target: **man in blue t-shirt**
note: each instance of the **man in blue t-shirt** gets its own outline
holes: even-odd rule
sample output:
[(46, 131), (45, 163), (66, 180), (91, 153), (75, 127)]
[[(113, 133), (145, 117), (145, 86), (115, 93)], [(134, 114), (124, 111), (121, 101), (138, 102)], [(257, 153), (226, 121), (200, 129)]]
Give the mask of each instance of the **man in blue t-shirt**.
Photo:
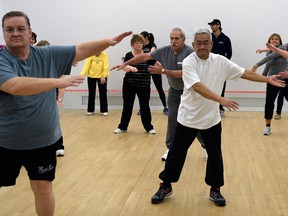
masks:
[(62, 142), (62, 136), (59, 121), (59, 114), (56, 102), (55, 88), (65, 88), (71, 86), (78, 86), (83, 82), (84, 78), (80, 76), (61, 76), (70, 74), (71, 65), (120, 42), (124, 38), (133, 32), (126, 32), (111, 39), (105, 39), (97, 41), (89, 42), (74, 46), (54, 46), (34, 47), (28, 44), (32, 34), (29, 17), (21, 11), (11, 11), (3, 16), (2, 20), (3, 36), (6, 43), (6, 46), (0, 50), (0, 153), (0, 187), (15, 185), (21, 166), (25, 167), (29, 175), (31, 187), (34, 193), (36, 210), (38, 215), (54, 215), (55, 203), (52, 188), (52, 182), (55, 178), (56, 158), (55, 152), (57, 145)]

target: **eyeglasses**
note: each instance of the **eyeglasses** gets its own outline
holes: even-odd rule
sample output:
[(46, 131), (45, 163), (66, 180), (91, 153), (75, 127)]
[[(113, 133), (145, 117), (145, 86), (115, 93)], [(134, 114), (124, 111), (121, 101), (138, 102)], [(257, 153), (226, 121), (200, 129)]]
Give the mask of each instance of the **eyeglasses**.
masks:
[(24, 27), (21, 27), (17, 28), (8, 28), (4, 29), (4, 32), (8, 34), (14, 34), (14, 32), (17, 32), (18, 34), (22, 34), (26, 32), (28, 29), (29, 28)]
[(210, 45), (211, 43), (211, 41), (197, 41), (193, 43), (198, 47), (201, 47), (203, 45), (205, 47)]

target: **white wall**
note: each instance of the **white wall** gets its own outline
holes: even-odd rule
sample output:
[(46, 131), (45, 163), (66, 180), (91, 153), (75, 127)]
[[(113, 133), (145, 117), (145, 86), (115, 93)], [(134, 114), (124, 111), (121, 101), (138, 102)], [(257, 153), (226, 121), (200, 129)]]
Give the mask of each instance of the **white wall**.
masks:
[[(172, 28), (177, 26), (183, 28), (188, 34), (187, 44), (191, 44), (191, 33), (195, 27), (210, 27), (206, 24), (214, 18), (219, 18), (222, 22), (223, 32), (229, 36), (232, 42), (233, 50), (233, 55), (232, 60), (242, 66), (247, 68), (251, 68), (255, 62), (264, 57), (264, 54), (255, 54), (256, 49), (265, 47), (266, 42), (271, 33), (278, 32), (282, 37), (283, 42), (287, 42), (288, 30), (286, 26), (287, 18), (286, 12), (287, 0), (280, 0), (276, 2), (269, 0), (258, 1), (254, 0), (245, 0), (241, 1), (231, 0), (221, 0), (215, 1), (203, 0), (199, 1), (183, 0), (149, 0), (143, 1), (127, 0), (123, 1), (117, 0), (107, 0), (103, 1), (91, 0), (85, 0), (81, 1), (73, 0), (24, 0), (0, 0), (0, 13), (1, 17), (7, 12), (13, 10), (21, 10), (28, 14), (32, 25), (32, 29), (38, 34), (38, 39), (46, 39), (52, 44), (65, 45), (75, 44), (89, 40), (99, 39), (113, 36), (121, 32), (131, 30), (136, 33), (146, 30), (153, 33), (155, 37), (156, 43), (159, 47), (169, 44), (169, 33)], [(253, 91), (265, 92), (265, 85), (241, 80), (236, 82), (232, 81), (228, 81), (227, 91), (238, 91), (242, 92)], [(127, 38), (120, 44), (115, 47), (107, 49), (111, 66), (120, 63), (120, 59), (126, 52), (130, 51), (129, 42), (131, 38)], [(121, 90), (123, 73), (119, 71), (114, 71), (109, 78), (109, 90)], [(72, 74), (79, 74), (84, 62), (80, 62), (78, 67), (73, 69)], [(87, 86), (85, 82), (78, 90), (86, 90)], [(167, 91), (168, 85), (164, 78), (164, 87)], [(4, 42), (1, 34), (0, 43)], [(263, 68), (259, 68), (259, 74)]]

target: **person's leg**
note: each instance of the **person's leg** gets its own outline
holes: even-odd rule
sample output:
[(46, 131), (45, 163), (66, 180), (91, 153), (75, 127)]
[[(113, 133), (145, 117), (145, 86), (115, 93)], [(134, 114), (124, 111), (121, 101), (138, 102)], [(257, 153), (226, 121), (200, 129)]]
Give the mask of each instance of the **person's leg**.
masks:
[(164, 170), (159, 174), (159, 178), (164, 181), (160, 185), (159, 189), (154, 195), (151, 199), (152, 204), (157, 204), (161, 203), (164, 199), (172, 194), (172, 188), (171, 183), (179, 180), (182, 169), (184, 165), (187, 153), (188, 150), (195, 138), (199, 130), (186, 127), (178, 123), (177, 124), (174, 139), (168, 155)]
[(27, 153), (25, 155), (24, 162), (23, 164), (27, 171), (30, 179), (31, 188), (34, 194), (35, 200), (35, 207), (38, 215), (54, 215), (55, 203), (52, 186), (52, 182), (55, 178), (55, 173), (57, 162), (55, 152), (59, 143), (62, 139), (61, 137), (57, 142), (50, 146), (32, 150), (27, 150)]
[(52, 183), (51, 181), (39, 180), (31, 180), (30, 182), (31, 188), (34, 194), (35, 200), (35, 205), (36, 211), (38, 216), (52, 216), (54, 215), (55, 205), (55, 199), (54, 199)]
[(106, 79), (106, 83), (102, 84), (100, 82), (100, 78), (98, 81), (99, 96), (100, 102), (100, 113), (106, 113), (108, 112), (108, 108), (107, 91), (107, 77)]
[(87, 79), (88, 83), (88, 92), (89, 90), (88, 97), (88, 103), (87, 112), (90, 113), (94, 113), (95, 109), (95, 104), (96, 88), (96, 80), (97, 79), (88, 77)]
[(184, 126), (179, 123), (177, 123), (175, 130), (173, 141), (169, 151), (165, 165), (165, 169), (159, 174), (159, 178), (165, 182), (176, 182), (178, 181), (185, 161), (188, 149), (194, 140), (198, 133), (198, 129), (189, 128)]
[(281, 116), (283, 104), (284, 102), (284, 89), (281, 88), (279, 91), (277, 99), (277, 104), (276, 113)]
[(134, 88), (127, 83), (124, 78), (122, 90), (123, 106), (122, 114), (120, 123), (118, 126), (119, 129), (123, 130), (127, 130), (130, 120), (132, 115), (135, 98), (136, 94)]
[(163, 88), (162, 83), (162, 75), (156, 74), (152, 74), (152, 79), (158, 92), (160, 99), (164, 108), (166, 108), (167, 107), (166, 98)]
[(224, 172), (221, 145), (221, 133), (222, 131), (221, 122), (216, 125), (206, 130), (201, 130), (200, 133), (205, 143), (206, 148), (208, 155), (208, 159), (206, 169), (206, 173), (205, 182), (209, 185), (211, 186), (209, 200), (213, 201), (216, 206), (224, 206), (226, 205), (226, 201), (224, 197), (222, 195), (220, 191), (220, 187), (224, 185)]
[(266, 125), (263, 132), (264, 135), (270, 135), (271, 131), (271, 120), (273, 116), (274, 107), (274, 103), (276, 98), (279, 91), (279, 87), (276, 87), (269, 84), (267, 84), (266, 91), (265, 111), (265, 119)]
[(150, 90), (151, 92), (150, 86), (146, 88), (141, 88), (137, 89), (137, 94), (139, 101), (141, 113), (141, 120), (145, 130), (148, 132), (154, 128), (152, 124), (151, 125), (152, 119), (151, 112), (149, 103), (150, 99)]
[(177, 122), (177, 118), (178, 110), (180, 103), (182, 92), (183, 91), (178, 91), (171, 88), (169, 88), (168, 96), (168, 100), (167, 101), (169, 110), (168, 115), (168, 119), (166, 137), (166, 145), (168, 149), (171, 147), (173, 139), (174, 139), (174, 133), (176, 128)]
[(221, 147), (221, 135), (222, 131), (221, 122), (216, 125), (210, 128), (205, 130), (201, 130), (200, 133), (205, 143), (205, 145), (208, 155), (208, 159), (207, 163), (206, 172), (205, 182), (212, 187), (220, 187), (224, 185), (224, 180), (223, 173), (224, 175), (223, 163)]

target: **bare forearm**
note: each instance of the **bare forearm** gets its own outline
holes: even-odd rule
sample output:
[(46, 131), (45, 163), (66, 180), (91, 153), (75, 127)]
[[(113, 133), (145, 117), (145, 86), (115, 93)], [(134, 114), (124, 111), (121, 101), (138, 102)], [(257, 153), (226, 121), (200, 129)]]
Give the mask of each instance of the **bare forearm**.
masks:
[(182, 70), (168, 70), (166, 68), (164, 74), (178, 78), (182, 78)]
[(288, 52), (284, 50), (277, 48), (276, 47), (275, 52), (276, 52), (281, 55), (285, 58), (288, 58)]
[(8, 80), (0, 86), (0, 90), (14, 95), (31, 95), (49, 91), (53, 89), (59, 88), (65, 88), (71, 86), (73, 86), (78, 87), (82, 82), (83, 84), (84, 77), (80, 76), (60, 76), (62, 77), (58, 79), (52, 78), (41, 78), (19, 77), (15, 77)]
[(266, 83), (268, 82), (268, 78), (265, 76), (263, 76), (248, 70), (245, 70), (245, 71), (241, 78), (252, 81), (261, 82), (266, 82)]
[(75, 57), (73, 63), (83, 60), (98, 53), (99, 53), (107, 48), (111, 45), (110, 41), (112, 40), (108, 39), (102, 39), (104, 40), (93, 41), (80, 44), (76, 46), (76, 52)]
[(42, 78), (38, 78), (20, 77), (16, 77), (7, 81), (3, 84), (1, 85), (0, 90), (1, 90), (10, 94), (17, 95), (30, 95), (37, 94), (51, 90), (57, 88), (57, 79), (48, 78), (50, 79)]
[(130, 65), (138, 63), (147, 61), (147, 60), (151, 59), (151, 57), (149, 53), (142, 53), (144, 54), (137, 55), (135, 56), (131, 59), (123, 63), (126, 65)]
[(195, 84), (192, 87), (195, 91), (204, 97), (210, 100), (214, 101), (218, 103), (220, 103), (221, 99), (221, 96), (215, 93), (208, 88), (204, 85), (201, 83), (199, 82)]

